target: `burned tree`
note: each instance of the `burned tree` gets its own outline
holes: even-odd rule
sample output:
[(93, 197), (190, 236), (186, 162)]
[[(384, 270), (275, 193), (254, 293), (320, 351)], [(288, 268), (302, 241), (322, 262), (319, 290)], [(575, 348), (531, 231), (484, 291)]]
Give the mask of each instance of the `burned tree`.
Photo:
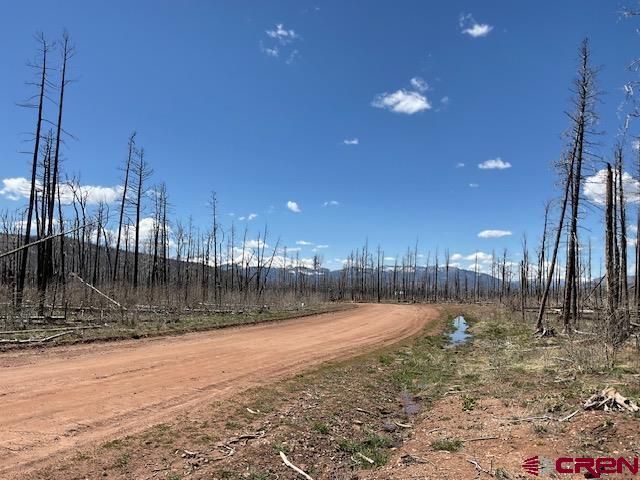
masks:
[[(48, 70), (47, 57), (51, 47), (43, 35), (39, 34), (37, 37), (40, 47), (41, 59), (39, 65), (30, 65), (39, 71), (39, 80), (36, 86), (38, 90), (36, 104), (24, 104), (37, 109), (36, 128), (35, 128), (30, 190), (26, 221), (24, 227), (24, 235), (23, 246), (29, 245), (31, 232), (34, 207), (35, 208), (38, 159), (40, 148), (41, 133), (43, 118), (43, 111), (45, 94), (48, 80), (47, 78)], [(25, 281), (27, 271), (28, 251), (26, 248), (20, 255), (20, 263), (16, 285), (15, 296), (14, 300), (16, 308), (20, 308), (22, 304)]]

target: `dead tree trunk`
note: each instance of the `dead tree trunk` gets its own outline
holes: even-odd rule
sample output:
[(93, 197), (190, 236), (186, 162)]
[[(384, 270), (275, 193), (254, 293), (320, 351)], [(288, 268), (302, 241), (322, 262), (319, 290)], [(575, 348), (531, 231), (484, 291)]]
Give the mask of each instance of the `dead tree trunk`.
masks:
[(605, 223), (606, 227), (605, 236), (605, 257), (607, 284), (607, 315), (610, 320), (615, 314), (617, 306), (617, 279), (614, 264), (614, 239), (615, 233), (613, 227), (613, 220), (614, 216), (613, 205), (614, 201), (613, 194), (613, 175), (611, 165), (607, 162), (607, 168), (605, 202)]
[(135, 150), (135, 140), (136, 132), (134, 132), (129, 136), (128, 149), (128, 154), (125, 166), (125, 171), (124, 182), (120, 206), (116, 246), (114, 255), (113, 278), (113, 282), (116, 282), (118, 277), (118, 265), (121, 241), (123, 222), (127, 198), (127, 194), (129, 186), (129, 176)]
[[(23, 245), (25, 246), (30, 243), (30, 237), (36, 192), (37, 172), (38, 157), (40, 147), (41, 131), (43, 116), (43, 104), (47, 80), (47, 55), (50, 47), (42, 34), (38, 37), (41, 47), (42, 60), (39, 66), (40, 70), (40, 80), (37, 86), (39, 91), (38, 96), (37, 116), (32, 164), (31, 183), (27, 215), (25, 226)], [(23, 294), (27, 268), (28, 253), (28, 249), (23, 249), (21, 255), (14, 301), (17, 310), (22, 306)]]
[(553, 281), (555, 268), (561, 239), (569, 196), (572, 183), (574, 157), (572, 156), (569, 164), (566, 170), (567, 175), (565, 181), (565, 186), (561, 209), (553, 248), (545, 286), (541, 301), (536, 324), (536, 331), (542, 332), (543, 328), (543, 319), (548, 298), (551, 286)]
[(594, 73), (590, 67), (590, 52), (586, 38), (580, 47), (580, 63), (578, 75), (576, 82), (576, 111), (571, 117), (573, 124), (572, 150), (571, 155), (576, 160), (572, 162), (575, 170), (572, 175), (571, 216), (569, 232), (566, 273), (565, 280), (565, 292), (563, 310), (563, 323), (565, 332), (569, 330), (571, 321), (577, 321), (576, 298), (578, 293), (575, 288), (577, 271), (578, 239), (578, 217), (584, 155), (585, 132), (588, 124), (593, 117), (591, 108), (594, 98)]
[(622, 147), (619, 145), (616, 149), (616, 159), (618, 191), (618, 202), (619, 216), (620, 234), (619, 277), (619, 295), (624, 311), (625, 329), (628, 330), (629, 326), (629, 301), (627, 273), (627, 242), (626, 219), (626, 208), (623, 184), (623, 164)]

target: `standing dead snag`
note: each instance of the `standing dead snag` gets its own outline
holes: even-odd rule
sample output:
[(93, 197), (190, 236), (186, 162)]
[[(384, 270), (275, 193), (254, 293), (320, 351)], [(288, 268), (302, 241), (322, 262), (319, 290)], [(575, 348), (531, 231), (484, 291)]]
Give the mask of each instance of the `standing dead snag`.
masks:
[(578, 241), (578, 221), (583, 162), (585, 157), (585, 140), (588, 128), (596, 118), (593, 109), (596, 94), (595, 87), (595, 73), (590, 66), (590, 53), (587, 38), (582, 43), (579, 51), (580, 61), (578, 76), (575, 82), (576, 94), (575, 104), (576, 108), (575, 112), (569, 115), (572, 122), (570, 155), (572, 159), (571, 164), (573, 169), (571, 199), (571, 216), (568, 237), (568, 245), (565, 280), (565, 292), (563, 310), (563, 320), (565, 332), (569, 330), (571, 321), (577, 321), (577, 287)]
[[(40, 71), (40, 79), (37, 85), (38, 93), (37, 115), (33, 154), (30, 192), (25, 225), (23, 245), (26, 246), (30, 243), (30, 239), (33, 215), (35, 204), (37, 176), (37, 169), (40, 146), (42, 122), (43, 120), (43, 104), (47, 82), (47, 57), (50, 47), (43, 35), (39, 34), (37, 39), (40, 44), (41, 58), (41, 64), (37, 67)], [(16, 308), (20, 308), (22, 304), (25, 280), (27, 270), (28, 250), (24, 249), (21, 254), (15, 293), (15, 297), (14, 301)]]
[[(59, 187), (60, 167), (60, 158), (61, 136), (64, 131), (62, 127), (65, 89), (69, 82), (67, 75), (68, 62), (74, 53), (74, 49), (69, 43), (70, 38), (67, 32), (64, 32), (62, 38), (62, 61), (61, 76), (59, 90), (58, 106), (55, 141), (55, 146), (53, 160), (51, 185), (48, 190), (48, 229), (46, 235), (50, 237), (53, 233), (54, 214), (55, 212), (54, 208)], [(44, 279), (43, 286), (45, 287), (52, 274), (53, 242), (48, 240), (45, 245), (45, 251), (44, 258), (46, 262), (46, 267), (44, 270)]]
[(536, 327), (536, 331), (541, 331), (543, 327), (542, 323), (554, 272), (568, 201), (571, 201), (571, 215), (569, 223), (567, 257), (566, 261), (565, 288), (562, 313), (565, 332), (569, 330), (571, 320), (576, 321), (578, 313), (577, 305), (578, 267), (578, 224), (579, 206), (586, 139), (589, 127), (596, 119), (593, 107), (596, 99), (595, 78), (595, 73), (590, 66), (590, 53), (587, 39), (582, 42), (579, 52), (580, 62), (577, 78), (575, 82), (575, 111), (568, 114), (572, 124), (569, 148), (563, 162), (566, 169), (565, 174), (564, 193), (558, 227), (546, 284), (542, 297)]
[(618, 145), (615, 152), (617, 185), (620, 234), (620, 249), (618, 270), (619, 284), (619, 300), (622, 304), (624, 319), (624, 328), (628, 331), (629, 325), (629, 304), (627, 260), (627, 242), (626, 219), (626, 206), (623, 183), (623, 161), (622, 146)]
[(145, 192), (145, 183), (153, 173), (144, 159), (144, 149), (140, 149), (135, 167), (135, 191), (136, 189), (135, 206), (136, 217), (135, 224), (134, 255), (133, 288), (135, 289), (138, 287), (139, 275), (140, 239), (140, 227), (142, 204), (143, 195)]
[(573, 168), (573, 157), (568, 161), (570, 162), (566, 171), (567, 175), (564, 182), (564, 194), (553, 247), (552, 254), (545, 286), (542, 297), (538, 314), (536, 326), (536, 332), (543, 332), (543, 319), (550, 290), (553, 279), (564, 222), (568, 201), (570, 189), (572, 184)]
[(118, 279), (118, 263), (120, 250), (123, 222), (129, 184), (130, 171), (132, 166), (134, 151), (135, 153), (135, 140), (136, 132), (134, 132), (129, 136), (128, 147), (128, 156), (125, 165), (124, 182), (120, 206), (119, 215), (116, 244), (114, 256), (113, 274), (112, 278), (114, 282)]
[(611, 165), (607, 162), (606, 171), (605, 210), (605, 223), (606, 227), (605, 236), (605, 257), (607, 284), (607, 316), (610, 320), (614, 316), (617, 308), (617, 279), (614, 266), (614, 238), (615, 234), (613, 226), (613, 216), (614, 218), (613, 205), (614, 200), (613, 193), (613, 175)]

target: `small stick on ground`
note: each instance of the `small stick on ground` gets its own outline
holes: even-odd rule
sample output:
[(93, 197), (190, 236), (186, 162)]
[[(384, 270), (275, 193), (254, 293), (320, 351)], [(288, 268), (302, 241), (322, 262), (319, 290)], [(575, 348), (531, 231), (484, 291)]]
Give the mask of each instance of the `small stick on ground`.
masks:
[(293, 470), (308, 480), (313, 480), (313, 478), (306, 473), (301, 469), (289, 461), (289, 460), (284, 453), (285, 452), (280, 451), (279, 453), (282, 460), (285, 465)]
[(393, 423), (399, 427), (407, 429), (412, 428), (413, 428), (413, 425), (409, 424), (402, 423), (397, 421), (393, 421), (395, 422)]
[(484, 436), (482, 437), (477, 437), (461, 440), (464, 442), (472, 442), (477, 441), (492, 440), (500, 438), (497, 436)]
[(470, 463), (475, 466), (476, 470), (477, 470), (480, 472), (484, 473), (493, 477), (494, 475), (491, 471), (484, 469), (477, 461), (472, 459), (471, 459), (466, 460)]
[(569, 420), (579, 413), (582, 410), (578, 409), (573, 412), (565, 417), (559, 420), (560, 422), (564, 422)]
[(362, 452), (356, 452), (356, 454), (355, 455), (361, 458), (370, 464), (374, 464), (375, 462), (375, 461), (361, 453)]

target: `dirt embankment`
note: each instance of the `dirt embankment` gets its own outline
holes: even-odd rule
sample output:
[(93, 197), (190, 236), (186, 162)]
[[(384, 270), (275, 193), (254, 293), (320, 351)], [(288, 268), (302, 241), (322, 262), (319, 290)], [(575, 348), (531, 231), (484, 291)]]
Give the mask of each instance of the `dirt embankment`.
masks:
[(436, 311), (425, 306), (364, 305), (354, 310), (314, 316), (280, 323), (173, 337), (105, 344), (83, 345), (0, 354), (0, 397), (3, 405), (0, 421), (0, 477), (19, 476), (32, 467), (43, 465), (49, 457), (59, 456), (92, 443), (145, 429), (181, 411), (215, 399), (226, 397), (252, 386), (263, 384), (328, 360), (347, 356), (397, 341), (419, 332), (430, 318), (436, 318)]

